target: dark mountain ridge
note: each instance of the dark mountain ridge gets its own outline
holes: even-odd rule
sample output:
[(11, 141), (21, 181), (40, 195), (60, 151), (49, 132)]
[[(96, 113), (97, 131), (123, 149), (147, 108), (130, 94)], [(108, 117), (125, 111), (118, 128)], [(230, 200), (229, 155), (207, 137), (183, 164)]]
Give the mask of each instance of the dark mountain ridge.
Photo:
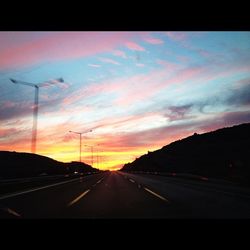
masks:
[(158, 150), (151, 152), (140, 157), (131, 163), (125, 164), (121, 171), (148, 171), (167, 172), (184, 173), (211, 177), (228, 179), (242, 182), (250, 184), (250, 123), (246, 123), (239, 125), (220, 129), (202, 134), (195, 133), (191, 136), (171, 143)]
[(65, 163), (57, 161), (48, 157), (36, 154), (26, 153), (22, 153), (6, 151), (0, 151), (0, 179), (10, 178), (14, 178), (33, 177), (43, 175), (53, 175), (68, 174), (76, 172), (75, 171), (83, 173), (86, 172), (94, 172), (100, 170), (93, 168), (89, 165), (81, 162), (75, 162)]

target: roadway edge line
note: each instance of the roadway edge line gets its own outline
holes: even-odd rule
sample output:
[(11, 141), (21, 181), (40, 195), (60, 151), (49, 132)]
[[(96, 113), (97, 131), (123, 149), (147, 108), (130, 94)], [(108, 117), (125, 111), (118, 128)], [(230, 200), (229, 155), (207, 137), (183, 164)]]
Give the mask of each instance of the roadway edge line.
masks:
[(33, 192), (48, 188), (64, 184), (72, 182), (79, 181), (79, 178), (75, 179), (67, 181), (57, 183), (44, 186), (31, 189), (19, 192), (14, 193), (1, 196), (0, 195), (0, 200), (1, 200), (13, 197), (24, 194)]

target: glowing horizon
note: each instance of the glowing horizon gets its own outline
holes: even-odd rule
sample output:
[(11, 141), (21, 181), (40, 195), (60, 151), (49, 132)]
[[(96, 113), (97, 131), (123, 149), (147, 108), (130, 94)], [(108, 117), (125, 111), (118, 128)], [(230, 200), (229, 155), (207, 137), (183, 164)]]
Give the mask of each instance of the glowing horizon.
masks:
[[(196, 132), (201, 133), (250, 121), (250, 32), (0, 32), (0, 150), (23, 152), (30, 152), (32, 124), (32, 112), (35, 89), (11, 83), (9, 78), (34, 83), (39, 83), (62, 77), (65, 82), (41, 88), (39, 95), (39, 109), (37, 143), (37, 153), (64, 162), (79, 161), (79, 136), (68, 132), (70, 130), (82, 132), (92, 129), (93, 132), (82, 135), (82, 162), (92, 165), (92, 150), (84, 145), (94, 146), (93, 167), (114, 170), (150, 151), (156, 150), (174, 141), (191, 135)], [(97, 164), (97, 149), (100, 158)]]

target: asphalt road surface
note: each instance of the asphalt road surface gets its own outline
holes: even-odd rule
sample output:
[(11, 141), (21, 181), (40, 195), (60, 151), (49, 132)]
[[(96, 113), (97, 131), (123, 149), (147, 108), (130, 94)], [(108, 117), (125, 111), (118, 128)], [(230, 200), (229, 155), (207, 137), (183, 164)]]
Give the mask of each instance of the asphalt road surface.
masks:
[(118, 172), (104, 172), (54, 184), (42, 187), (25, 190), (20, 191), (14, 194), (0, 195), (0, 218), (206, 218), (250, 218), (250, 193), (249, 189), (236, 187), (222, 182), (198, 181), (188, 180), (148, 174), (130, 174), (117, 171)]

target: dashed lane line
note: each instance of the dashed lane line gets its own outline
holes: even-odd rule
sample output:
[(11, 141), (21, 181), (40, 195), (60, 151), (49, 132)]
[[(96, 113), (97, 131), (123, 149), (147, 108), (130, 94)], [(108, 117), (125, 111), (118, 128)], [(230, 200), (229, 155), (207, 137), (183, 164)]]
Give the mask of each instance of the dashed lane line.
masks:
[(72, 201), (68, 204), (68, 207), (71, 206), (77, 202), (87, 194), (90, 190), (89, 188), (88, 190), (87, 190), (84, 192), (79, 196)]
[(158, 194), (147, 188), (144, 188), (146, 191), (152, 194), (162, 200), (168, 202), (168, 200), (162, 196)]

